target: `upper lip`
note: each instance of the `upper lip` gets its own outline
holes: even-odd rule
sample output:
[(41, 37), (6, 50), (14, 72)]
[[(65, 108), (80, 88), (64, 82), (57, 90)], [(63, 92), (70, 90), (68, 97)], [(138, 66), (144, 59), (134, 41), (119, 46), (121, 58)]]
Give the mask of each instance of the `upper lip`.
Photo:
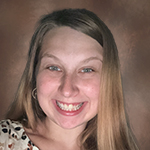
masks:
[(78, 105), (82, 103), (85, 103), (83, 102), (71, 102), (73, 103), (64, 102), (57, 100), (56, 99), (57, 102), (68, 105), (72, 104), (73, 105)]

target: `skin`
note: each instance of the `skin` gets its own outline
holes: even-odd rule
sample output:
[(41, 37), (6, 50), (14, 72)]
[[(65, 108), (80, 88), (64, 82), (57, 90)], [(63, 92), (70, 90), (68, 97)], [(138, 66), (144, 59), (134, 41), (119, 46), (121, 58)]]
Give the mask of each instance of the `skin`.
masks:
[[(50, 31), (49, 32), (44, 39), (43, 44), (40, 55), (39, 68), (36, 81), (37, 89), (37, 95), (40, 106), (47, 116), (45, 122), (39, 123), (37, 131), (39, 132), (37, 134), (28, 131), (28, 135), (32, 140), (35, 146), (37, 142), (38, 147), (42, 147), (42, 144), (51, 146), (52, 149), (59, 149), (58, 145), (62, 149), (79, 149), (79, 145), (77, 143), (77, 138), (84, 129), (88, 121), (92, 119), (97, 113), (97, 109), (99, 97), (100, 87), (100, 76), (102, 64), (102, 58), (103, 49), (97, 41), (90, 37), (82, 33), (68, 27), (58, 27), (60, 28), (55, 28)], [(56, 101), (67, 105), (72, 104), (72, 105), (83, 104), (78, 113), (74, 113), (66, 112), (66, 110), (64, 115), (63, 111), (59, 111), (59, 107), (57, 106)]]

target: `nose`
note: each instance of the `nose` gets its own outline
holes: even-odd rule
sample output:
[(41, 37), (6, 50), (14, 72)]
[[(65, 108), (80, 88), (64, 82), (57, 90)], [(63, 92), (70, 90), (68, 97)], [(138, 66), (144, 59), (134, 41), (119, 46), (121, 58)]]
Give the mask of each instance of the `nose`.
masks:
[(59, 90), (62, 95), (67, 98), (72, 97), (74, 97), (78, 95), (79, 91), (79, 89), (78, 89), (75, 76), (71, 75), (66, 75), (61, 79), (61, 83), (59, 87)]

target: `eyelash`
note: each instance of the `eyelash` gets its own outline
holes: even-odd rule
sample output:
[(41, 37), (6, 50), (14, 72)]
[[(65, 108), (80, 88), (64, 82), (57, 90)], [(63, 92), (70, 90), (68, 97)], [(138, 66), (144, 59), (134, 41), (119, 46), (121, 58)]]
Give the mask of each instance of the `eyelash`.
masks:
[(81, 73), (87, 73), (96, 72), (91, 68), (85, 68), (81, 70)]
[[(80, 72), (83, 73), (90, 73), (95, 72), (95, 70), (91, 68), (83, 68), (83, 70), (82, 68)], [(59, 67), (55, 66), (50, 66), (46, 68), (49, 69), (51, 71), (56, 71), (61, 72), (62, 71)]]
[(48, 69), (52, 71), (56, 71), (61, 72), (61, 69), (59, 67), (55, 66), (49, 66)]

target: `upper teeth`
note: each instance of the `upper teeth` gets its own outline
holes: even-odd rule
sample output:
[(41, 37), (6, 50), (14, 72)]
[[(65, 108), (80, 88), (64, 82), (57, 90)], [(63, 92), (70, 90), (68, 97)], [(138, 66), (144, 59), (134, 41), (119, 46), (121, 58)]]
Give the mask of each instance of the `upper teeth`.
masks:
[(68, 111), (75, 111), (79, 109), (83, 104), (84, 103), (81, 103), (77, 105), (69, 104), (69, 105), (61, 103), (57, 101), (57, 105), (63, 110)]

